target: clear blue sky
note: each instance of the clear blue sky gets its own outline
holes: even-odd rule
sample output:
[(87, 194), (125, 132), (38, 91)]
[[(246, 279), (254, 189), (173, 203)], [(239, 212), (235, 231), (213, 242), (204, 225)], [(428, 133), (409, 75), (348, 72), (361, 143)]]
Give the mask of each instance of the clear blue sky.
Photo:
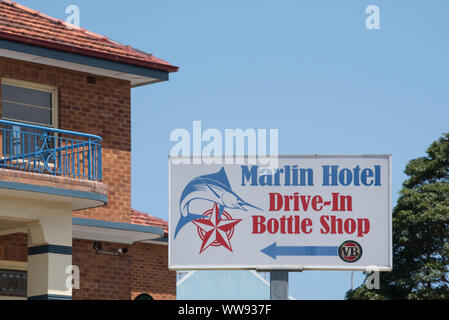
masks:
[[(179, 73), (172, 75), (169, 82), (133, 89), (132, 98), (132, 207), (167, 219), (167, 156), (172, 145), (169, 140), (170, 132), (176, 128), (191, 129), (193, 120), (201, 120), (204, 128), (279, 128), (279, 153), (393, 153), (393, 190), (395, 202), (405, 176), (403, 170), (408, 160), (423, 155), (430, 143), (449, 130), (449, 1), (445, 0), (326, 0), (235, 0), (87, 1), (20, 0), (19, 3), (65, 20), (65, 7), (71, 3), (80, 6), (82, 27), (151, 53), (181, 67)], [(291, 295), (299, 299), (341, 299), (350, 287), (350, 272), (317, 272), (290, 275)], [(372, 3), (380, 7), (381, 30), (371, 31), (365, 28), (365, 8)], [(356, 273), (356, 284), (362, 279), (361, 273)]]

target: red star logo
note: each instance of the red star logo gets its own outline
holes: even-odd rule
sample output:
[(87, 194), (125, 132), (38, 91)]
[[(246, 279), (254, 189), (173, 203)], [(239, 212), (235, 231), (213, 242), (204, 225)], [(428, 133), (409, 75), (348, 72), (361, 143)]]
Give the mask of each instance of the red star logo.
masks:
[[(219, 206), (214, 203), (214, 207), (203, 214), (206, 217), (192, 221), (197, 227), (199, 236), (203, 242), (200, 250), (200, 254), (210, 246), (223, 246), (232, 252), (230, 241), (233, 235), (235, 225), (243, 219), (233, 219), (224, 209), (220, 218), (219, 213)], [(211, 218), (205, 218), (209, 216)]]

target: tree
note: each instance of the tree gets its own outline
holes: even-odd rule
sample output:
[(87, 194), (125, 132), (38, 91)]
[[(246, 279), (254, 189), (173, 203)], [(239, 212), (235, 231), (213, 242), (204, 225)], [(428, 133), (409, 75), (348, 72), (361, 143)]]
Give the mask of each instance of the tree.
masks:
[(393, 211), (393, 272), (382, 272), (380, 276), (380, 289), (374, 290), (368, 290), (364, 284), (357, 288), (346, 293), (346, 299), (449, 299), (449, 155), (449, 133), (445, 133), (439, 140), (432, 143), (427, 150), (427, 156), (411, 160), (406, 167), (405, 172), (409, 177), (403, 184), (403, 188), (400, 192), (400, 196)]

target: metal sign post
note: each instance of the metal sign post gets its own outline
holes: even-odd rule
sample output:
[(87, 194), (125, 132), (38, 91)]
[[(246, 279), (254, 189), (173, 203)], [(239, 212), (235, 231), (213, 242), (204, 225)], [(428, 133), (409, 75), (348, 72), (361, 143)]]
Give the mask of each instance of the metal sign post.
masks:
[(284, 270), (274, 270), (270, 272), (270, 300), (288, 300), (288, 295), (289, 297), (288, 290), (288, 282), (289, 272)]
[(289, 300), (289, 272), (301, 272), (304, 270), (303, 266), (287, 266), (286, 268), (272, 267), (265, 267), (261, 266), (256, 268), (256, 272), (269, 272), (270, 276), (270, 300)]

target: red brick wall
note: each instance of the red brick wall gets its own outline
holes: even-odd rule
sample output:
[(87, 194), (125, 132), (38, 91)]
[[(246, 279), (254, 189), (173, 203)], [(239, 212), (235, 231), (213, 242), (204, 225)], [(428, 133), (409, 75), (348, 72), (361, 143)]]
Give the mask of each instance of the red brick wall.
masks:
[(98, 208), (73, 212), (74, 216), (122, 222), (130, 222), (131, 194), (131, 130), (130, 85), (128, 81), (104, 77), (96, 76), (96, 84), (87, 83), (87, 74), (75, 71), (5, 58), (0, 58), (0, 77), (10, 78), (58, 87), (58, 118), (59, 128), (99, 135), (103, 138), (103, 150), (102, 154), (103, 166), (103, 181), (108, 185), (108, 205)]
[(130, 252), (133, 259), (131, 276), (132, 274), (132, 279), (131, 295), (133, 300), (138, 295), (142, 293), (149, 293), (155, 300), (164, 299), (176, 299), (176, 272), (168, 270), (168, 246), (142, 243), (136, 243), (131, 247)]
[(27, 233), (17, 233), (13, 234), (4, 235), (0, 236), (0, 260), (7, 260), (16, 261), (27, 262)]
[[(43, 65), (4, 58), (0, 58), (0, 77), (4, 77), (50, 85), (58, 88), (58, 118), (59, 128), (94, 134), (102, 137), (103, 182), (108, 186), (108, 205), (98, 208), (72, 212), (73, 216), (130, 223), (131, 203), (131, 138), (130, 85), (128, 81), (96, 76), (96, 84), (88, 84), (86, 80), (87, 74)], [(167, 269), (168, 257), (168, 247), (163, 245), (145, 244), (136, 244), (129, 246), (122, 244), (103, 242), (103, 250), (114, 251), (121, 247), (129, 247), (129, 253), (122, 257), (94, 254), (93, 241), (74, 239), (72, 262), (80, 268), (80, 283), (81, 289), (73, 291), (73, 299), (127, 299), (134, 298), (141, 293), (148, 293), (155, 299), (176, 299), (176, 273)], [(2, 255), (12, 260), (27, 261), (27, 242), (25, 234), (0, 237), (0, 260)]]
[[(130, 274), (132, 259), (131, 255), (125, 255), (121, 257), (102, 254), (103, 255), (95, 254), (93, 247), (93, 241), (73, 239), (72, 263), (80, 268), (80, 289), (72, 291), (72, 299), (92, 299), (99, 300), (112, 299), (129, 300), (131, 287)], [(102, 242), (103, 250), (112, 252), (125, 245), (113, 243)]]
[[(128, 248), (129, 252), (120, 257), (103, 254), (95, 254), (93, 247), (93, 241), (89, 240), (73, 239), (73, 245), (72, 264), (78, 266), (80, 270), (80, 289), (74, 289), (71, 297), (75, 300), (89, 299), (94, 300), (106, 300), (111, 299), (126, 300), (133, 299), (138, 295), (142, 293), (150, 294), (156, 300), (176, 299), (176, 272), (168, 270), (168, 247), (164, 245), (137, 243), (131, 245), (115, 243), (102, 242), (103, 251), (116, 252), (118, 248)], [(27, 261), (27, 234), (21, 233), (0, 236), (0, 260)]]
[(74, 239), (72, 263), (80, 268), (80, 289), (73, 291), (72, 296), (74, 300), (85, 299), (133, 299), (138, 295), (142, 293), (150, 294), (155, 299), (176, 299), (176, 275), (174, 271), (169, 271), (167, 267), (168, 257), (168, 247), (163, 245), (137, 243), (133, 245), (114, 243), (102, 242), (103, 251), (117, 252), (117, 249), (125, 247), (129, 249), (128, 253), (120, 257), (103, 254), (95, 254), (93, 247), (93, 241)]

